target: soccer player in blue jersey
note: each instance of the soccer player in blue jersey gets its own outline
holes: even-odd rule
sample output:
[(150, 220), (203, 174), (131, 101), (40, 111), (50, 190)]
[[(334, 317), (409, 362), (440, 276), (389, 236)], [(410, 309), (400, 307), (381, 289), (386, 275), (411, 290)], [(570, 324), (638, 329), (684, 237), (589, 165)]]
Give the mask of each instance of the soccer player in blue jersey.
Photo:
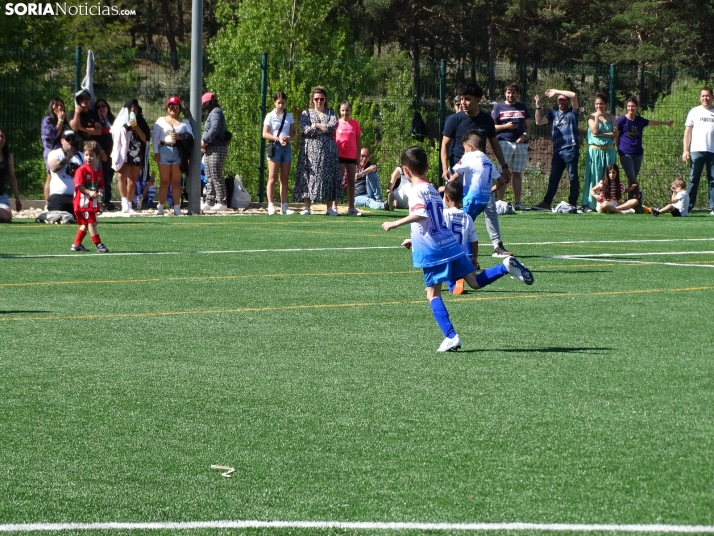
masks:
[(412, 145), (401, 154), (401, 161), (403, 172), (412, 184), (409, 199), (409, 215), (397, 221), (383, 223), (382, 228), (387, 231), (410, 223), (411, 238), (404, 241), (403, 245), (412, 249), (414, 267), (423, 269), (427, 297), (435, 319), (445, 337), (438, 352), (454, 351), (461, 348), (461, 340), (450, 321), (449, 315), (441, 298), (441, 286), (444, 281), (456, 281), (462, 277), (471, 288), (478, 289), (490, 284), (508, 273), (530, 286), (533, 282), (533, 274), (513, 256), (504, 259), (503, 264), (488, 268), (476, 275), (474, 266), (464, 252), (457, 238), (445, 223), (443, 202), (438, 192), (425, 178), (428, 167), (427, 155), (423, 148)]

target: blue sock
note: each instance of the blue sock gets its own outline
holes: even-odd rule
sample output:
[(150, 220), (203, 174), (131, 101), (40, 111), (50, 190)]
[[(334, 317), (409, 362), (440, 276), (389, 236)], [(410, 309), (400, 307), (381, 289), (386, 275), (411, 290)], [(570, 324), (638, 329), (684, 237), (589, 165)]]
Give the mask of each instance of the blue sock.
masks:
[(502, 263), (495, 266), (487, 268), (478, 274), (476, 276), (476, 281), (478, 285), (482, 288), (492, 283), (498, 279), (509, 273), (507, 268)]
[(450, 281), (446, 281), (447, 284), (450, 292), (453, 293), (456, 283), (452, 281), (448, 280)]
[(452, 338), (456, 335), (456, 333), (450, 321), (448, 312), (445, 307), (441, 298), (437, 297), (430, 301), (430, 305), (435, 319), (445, 337)]

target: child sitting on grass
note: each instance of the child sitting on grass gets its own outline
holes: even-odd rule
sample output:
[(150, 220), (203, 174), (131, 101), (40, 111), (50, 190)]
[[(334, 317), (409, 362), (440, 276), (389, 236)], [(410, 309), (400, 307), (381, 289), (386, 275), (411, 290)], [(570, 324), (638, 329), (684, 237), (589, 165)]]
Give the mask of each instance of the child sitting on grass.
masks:
[(609, 164), (606, 169), (602, 179), (594, 186), (590, 190), (590, 194), (597, 199), (597, 212), (602, 213), (635, 213), (635, 209), (640, 204), (640, 199), (636, 198), (620, 203), (619, 200), (624, 193), (628, 193), (637, 189), (637, 183), (633, 183), (626, 190), (619, 177), (619, 167), (615, 164)]
[(84, 151), (85, 163), (77, 169), (74, 175), (74, 186), (75, 190), (73, 203), (76, 220), (80, 226), (74, 243), (70, 250), (84, 252), (89, 251), (81, 244), (89, 229), (92, 241), (95, 245), (97, 252), (104, 253), (108, 252), (107, 247), (103, 244), (97, 231), (97, 213), (101, 211), (101, 198), (104, 185), (103, 175), (100, 166), (101, 147), (94, 141), (89, 141), (84, 144)]
[[(481, 269), (478, 263), (478, 238), (472, 218), (460, 208), (463, 196), (463, 189), (461, 184), (457, 180), (447, 183), (444, 192), (444, 197), (443, 201), (447, 208), (444, 212), (444, 220), (448, 228), (453, 232), (467, 257), (469, 258), (477, 271)], [(447, 282), (451, 292), (456, 295), (460, 295), (464, 293), (464, 279), (460, 278), (455, 283), (451, 281)]]
[(476, 275), (474, 266), (468, 258), (459, 244), (458, 239), (446, 225), (442, 199), (434, 187), (424, 178), (428, 168), (427, 153), (420, 146), (411, 146), (401, 154), (402, 170), (412, 185), (409, 196), (409, 215), (397, 221), (384, 222), (381, 227), (387, 232), (403, 225), (410, 224), (412, 237), (401, 244), (412, 249), (414, 267), (423, 269), (427, 297), (434, 317), (445, 337), (437, 351), (442, 352), (458, 350), (461, 346), (461, 340), (450, 321), (448, 313), (441, 298), (441, 286), (444, 281), (454, 281), (463, 278), (468, 285), (477, 290), (492, 283), (508, 273), (530, 286), (533, 282), (532, 273), (512, 256), (504, 259), (503, 263), (487, 269)]
[(671, 185), (672, 196), (671, 197), (671, 203), (661, 208), (652, 208), (651, 211), (652, 215), (656, 217), (661, 213), (665, 213), (670, 212), (673, 217), (684, 217), (688, 214), (689, 202), (689, 195), (686, 189), (686, 182), (681, 178), (676, 178)]

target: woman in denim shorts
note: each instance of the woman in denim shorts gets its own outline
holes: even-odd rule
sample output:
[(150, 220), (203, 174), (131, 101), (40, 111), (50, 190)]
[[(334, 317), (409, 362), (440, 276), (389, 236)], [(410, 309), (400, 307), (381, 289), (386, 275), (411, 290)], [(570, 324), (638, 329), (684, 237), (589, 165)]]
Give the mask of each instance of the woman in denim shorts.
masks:
[(180, 119), (181, 103), (179, 97), (173, 96), (167, 100), (167, 115), (158, 119), (153, 127), (152, 140), (155, 161), (159, 164), (160, 183), (156, 215), (163, 215), (169, 186), (171, 186), (174, 211), (174, 215), (178, 216), (182, 214), (180, 206), (182, 193), (180, 164), (181, 160), (181, 154), (179, 146), (184, 138), (193, 137), (191, 127), (188, 121)]
[(275, 109), (265, 116), (263, 131), (263, 138), (269, 141), (273, 148), (273, 155), (268, 157), (268, 164), (269, 176), (267, 186), (268, 210), (269, 215), (275, 214), (275, 209), (273, 201), (276, 177), (279, 176), (280, 186), (281, 215), (295, 214), (288, 207), (287, 199), (288, 193), (288, 181), (292, 159), (291, 140), (295, 137), (296, 133), (293, 116), (286, 111), (287, 95), (282, 92), (277, 92), (273, 97)]

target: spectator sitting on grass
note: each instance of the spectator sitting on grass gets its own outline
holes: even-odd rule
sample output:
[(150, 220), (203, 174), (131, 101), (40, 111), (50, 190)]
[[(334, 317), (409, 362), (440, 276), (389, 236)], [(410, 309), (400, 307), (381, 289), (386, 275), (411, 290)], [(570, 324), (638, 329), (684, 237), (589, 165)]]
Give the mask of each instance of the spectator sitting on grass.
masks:
[(672, 184), (671, 189), (672, 192), (671, 203), (660, 209), (652, 208), (651, 211), (652, 215), (656, 217), (661, 213), (669, 212), (674, 217), (684, 217), (688, 214), (689, 208), (689, 195), (686, 189), (686, 182), (681, 178), (676, 178)]
[(633, 191), (637, 188), (637, 183), (632, 184), (626, 188), (620, 179), (618, 166), (615, 164), (608, 165), (602, 178), (597, 184), (590, 189), (590, 195), (595, 198), (597, 202), (596, 209), (598, 213), (635, 213), (635, 208), (639, 205), (640, 201), (636, 198), (630, 199), (622, 204), (618, 201), (623, 194)]

